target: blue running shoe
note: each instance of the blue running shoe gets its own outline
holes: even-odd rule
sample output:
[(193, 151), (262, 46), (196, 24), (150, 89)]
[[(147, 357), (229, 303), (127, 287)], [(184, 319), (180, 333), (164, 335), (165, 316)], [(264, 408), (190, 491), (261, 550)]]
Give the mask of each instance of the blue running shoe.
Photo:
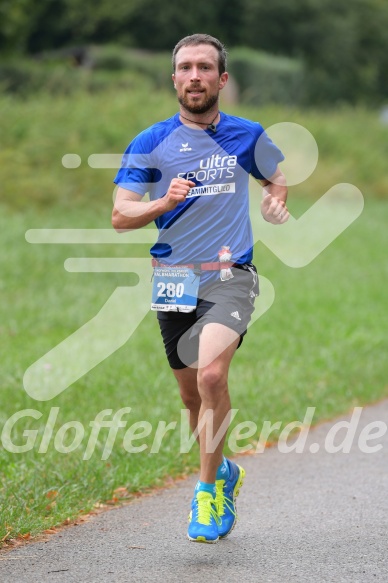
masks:
[(198, 491), (192, 501), (192, 510), (189, 516), (190, 523), (188, 529), (188, 537), (190, 541), (206, 543), (215, 543), (219, 540), (218, 526), (221, 522), (217, 515), (216, 508), (216, 502), (212, 495), (208, 492), (202, 491)]
[(235, 525), (237, 519), (236, 498), (243, 483), (245, 475), (245, 470), (230, 460), (227, 460), (229, 467), (229, 477), (227, 480), (221, 479), (216, 481), (216, 503), (217, 513), (221, 523), (218, 527), (218, 533), (220, 538), (224, 538), (231, 532)]

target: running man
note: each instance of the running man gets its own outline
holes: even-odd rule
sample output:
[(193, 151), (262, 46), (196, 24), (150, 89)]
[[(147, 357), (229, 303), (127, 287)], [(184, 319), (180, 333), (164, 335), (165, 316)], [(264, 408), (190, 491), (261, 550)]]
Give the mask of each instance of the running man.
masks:
[[(246, 332), (259, 290), (256, 269), (252, 262), (253, 239), (249, 215), (248, 180), (250, 174), (264, 186), (261, 211), (265, 220), (278, 225), (285, 223), (290, 216), (286, 206), (287, 190), (284, 176), (277, 166), (284, 157), (267, 136), (259, 123), (219, 112), (219, 93), (227, 82), (226, 51), (220, 40), (205, 34), (195, 34), (182, 39), (173, 50), (173, 81), (179, 103), (179, 112), (169, 119), (155, 124), (135, 137), (126, 150), (121, 167), (114, 181), (118, 185), (111, 223), (117, 231), (138, 229), (154, 221), (159, 231), (158, 239), (151, 251), (154, 269), (152, 307), (156, 312), (169, 364), (178, 383), (182, 400), (189, 412), (190, 426), (194, 433), (197, 429), (200, 454), (200, 475), (194, 493), (189, 521), (188, 539), (197, 542), (214, 543), (230, 534), (236, 522), (236, 499), (245, 475), (243, 468), (223, 456), (223, 447), (230, 416), (231, 404), (228, 387), (228, 372), (231, 361)], [(141, 200), (148, 191), (150, 201)]]

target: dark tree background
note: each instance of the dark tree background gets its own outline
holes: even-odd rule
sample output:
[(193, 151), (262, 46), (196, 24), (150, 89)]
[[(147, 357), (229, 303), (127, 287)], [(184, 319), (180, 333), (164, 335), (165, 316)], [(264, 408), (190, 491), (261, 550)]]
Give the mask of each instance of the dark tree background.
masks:
[(158, 51), (169, 51), (181, 37), (196, 32), (206, 32), (218, 37), (230, 48), (243, 46), (301, 60), (305, 66), (312, 100), (318, 102), (384, 102), (388, 97), (388, 2), (384, 0), (188, 0), (56, 0), (0, 0), (0, 49), (4, 59), (13, 55), (32, 55), (50, 50), (92, 44), (112, 44)]

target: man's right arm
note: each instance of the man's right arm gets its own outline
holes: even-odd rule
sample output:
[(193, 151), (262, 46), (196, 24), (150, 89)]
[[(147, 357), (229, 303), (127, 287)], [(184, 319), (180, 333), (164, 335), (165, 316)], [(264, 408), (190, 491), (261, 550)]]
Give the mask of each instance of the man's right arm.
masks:
[(175, 208), (179, 203), (184, 201), (190, 189), (195, 186), (194, 182), (183, 179), (174, 178), (171, 182), (167, 193), (161, 198), (153, 201), (143, 202), (140, 195), (132, 191), (119, 187), (118, 188), (112, 214), (112, 224), (116, 231), (120, 232), (130, 230), (137, 229), (147, 225), (163, 214)]

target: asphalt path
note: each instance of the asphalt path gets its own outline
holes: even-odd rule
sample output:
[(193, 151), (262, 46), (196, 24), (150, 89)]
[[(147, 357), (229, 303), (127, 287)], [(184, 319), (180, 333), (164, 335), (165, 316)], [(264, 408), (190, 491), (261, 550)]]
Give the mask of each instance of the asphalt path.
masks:
[[(80, 525), (66, 528), (42, 541), (30, 543), (10, 551), (0, 553), (0, 583), (89, 583), (148, 582), (155, 581), (187, 583), (233, 582), (262, 583), (343, 583), (388, 583), (388, 400), (362, 410), (353, 439), (350, 430), (335, 424), (350, 420), (350, 415), (310, 429), (303, 451), (282, 453), (276, 445), (260, 454), (240, 457), (235, 460), (246, 469), (246, 478), (238, 500), (238, 523), (229, 537), (215, 544), (190, 543), (186, 538), (187, 518), (196, 475), (149, 496), (138, 499), (126, 506), (103, 513)], [(332, 451), (344, 441), (352, 441), (350, 453)], [(366, 452), (365, 447), (378, 450)]]

